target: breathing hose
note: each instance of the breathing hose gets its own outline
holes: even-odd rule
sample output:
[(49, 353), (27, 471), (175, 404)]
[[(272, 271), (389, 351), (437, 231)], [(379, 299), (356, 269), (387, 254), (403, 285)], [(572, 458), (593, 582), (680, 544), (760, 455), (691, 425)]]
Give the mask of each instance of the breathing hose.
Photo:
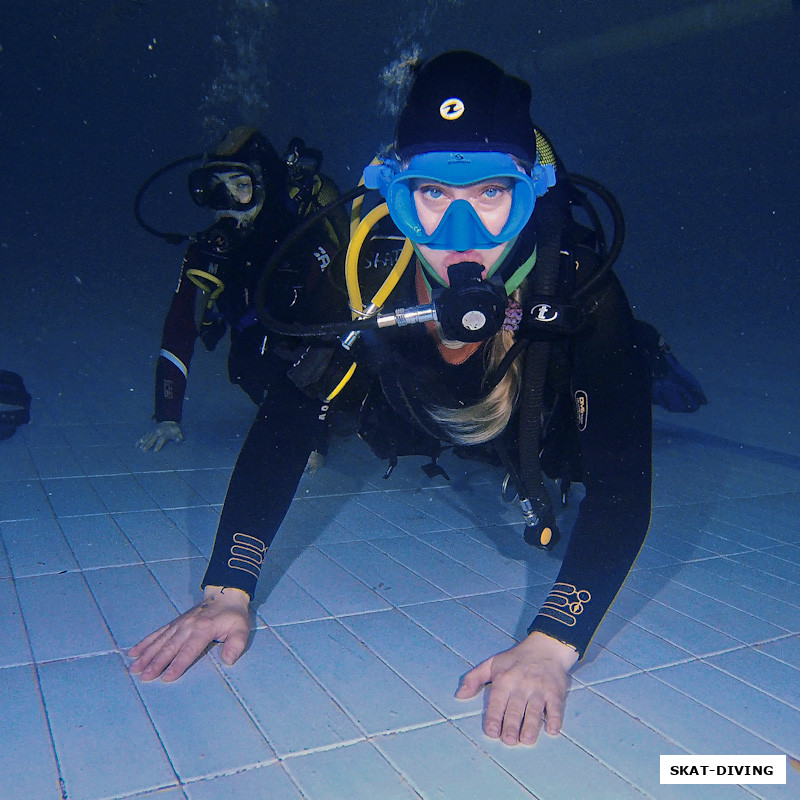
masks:
[(191, 239), (188, 234), (161, 231), (149, 225), (142, 216), (140, 208), (142, 198), (153, 183), (166, 173), (178, 167), (190, 162), (202, 160), (204, 154), (200, 153), (184, 157), (171, 162), (159, 169), (143, 182), (135, 196), (133, 209), (135, 218), (139, 225), (150, 233), (163, 239), (170, 244), (180, 244)]
[[(519, 493), (526, 520), (525, 541), (540, 548), (552, 549), (559, 537), (542, 474), (539, 459), (544, 389), (551, 350), (551, 341), (545, 339), (531, 342), (526, 349), (519, 420), (519, 443), (521, 487)], [(568, 198), (565, 189), (557, 184), (540, 199), (540, 212), (537, 216), (537, 264), (532, 276), (532, 290), (537, 296), (554, 297), (557, 293), (561, 264), (561, 238), (564, 218), (568, 211)]]
[[(593, 277), (573, 293), (571, 301), (579, 299), (593, 290), (603, 279), (616, 261), (623, 246), (625, 235), (625, 224), (622, 209), (613, 194), (600, 183), (582, 175), (570, 174), (568, 177), (570, 182), (588, 189), (602, 199), (611, 213), (614, 225), (614, 229), (611, 248), (604, 256), (601, 267)], [(603, 226), (592, 205), (588, 202), (582, 206), (588, 213), (596, 230), (602, 232)]]

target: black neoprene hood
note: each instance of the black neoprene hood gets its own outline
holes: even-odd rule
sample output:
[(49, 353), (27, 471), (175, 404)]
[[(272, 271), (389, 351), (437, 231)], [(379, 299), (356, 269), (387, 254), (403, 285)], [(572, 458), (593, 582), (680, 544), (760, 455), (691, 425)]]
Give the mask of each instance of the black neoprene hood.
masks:
[(422, 152), (450, 150), (496, 151), (508, 153), (530, 163), (536, 160), (536, 139), (534, 126), (530, 116), (531, 88), (525, 81), (507, 74), (490, 60), (469, 51), (451, 51), (440, 55), (423, 64), (411, 88), (396, 127), (396, 148), (400, 158), (405, 159)]

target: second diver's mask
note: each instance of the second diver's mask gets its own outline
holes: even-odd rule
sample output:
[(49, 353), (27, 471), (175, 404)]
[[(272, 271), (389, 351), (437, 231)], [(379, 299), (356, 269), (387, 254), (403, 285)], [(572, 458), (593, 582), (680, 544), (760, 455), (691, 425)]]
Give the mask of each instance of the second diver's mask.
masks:
[[(551, 165), (534, 164), (529, 174), (522, 171), (511, 155), (498, 152), (428, 152), (412, 157), (406, 166), (395, 158), (381, 164), (368, 166), (364, 171), (365, 186), (379, 190), (385, 199), (392, 219), (404, 235), (413, 242), (433, 249), (463, 252), (472, 249), (490, 249), (509, 241), (520, 233), (532, 215), (536, 199), (555, 184), (555, 168)], [(511, 181), (512, 201), (508, 218), (502, 230), (495, 236), (488, 230), (478, 214), (467, 200), (458, 199), (450, 203), (435, 230), (428, 235), (419, 219), (413, 193), (420, 181), (428, 181), (462, 187), (496, 178)]]
[(264, 191), (261, 171), (259, 166), (238, 162), (212, 161), (192, 171), (188, 177), (188, 186), (191, 197), (197, 205), (216, 211), (219, 216), (227, 216), (249, 222), (256, 217), (264, 204)]

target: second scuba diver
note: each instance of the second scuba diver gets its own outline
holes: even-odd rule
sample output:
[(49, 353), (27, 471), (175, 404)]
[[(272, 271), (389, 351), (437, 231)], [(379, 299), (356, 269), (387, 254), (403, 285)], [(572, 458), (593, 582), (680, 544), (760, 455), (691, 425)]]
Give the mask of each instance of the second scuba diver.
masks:
[[(542, 724), (551, 735), (561, 731), (570, 668), (581, 658), (634, 563), (648, 530), (651, 508), (651, 406), (653, 375), (640, 324), (635, 321), (600, 236), (572, 218), (581, 195), (530, 116), (531, 86), (477, 54), (451, 51), (429, 61), (419, 70), (397, 124), (394, 147), (387, 157), (364, 172), (367, 185), (381, 191), (395, 227), (384, 242), (407, 238), (415, 260), (373, 305), (397, 310), (376, 328), (361, 320), (343, 325), (359, 329), (330, 357), (323, 375), (283, 383), (266, 397), (235, 467), (203, 586), (204, 601), (134, 646), (131, 671), (145, 679), (177, 679), (213, 640), (222, 642), (222, 661), (231, 665), (244, 651), (250, 630), (249, 606), (265, 554), (289, 507), (318, 434), (319, 402), (359, 407), (361, 436), (392, 460), (411, 439), (416, 451), (436, 456), (441, 441), (465, 453), (490, 453), (506, 466), (525, 515), (525, 539), (534, 546), (549, 550), (559, 537), (541, 471), (559, 480), (564, 496), (572, 480), (584, 483), (585, 491), (558, 577), (523, 641), (481, 663), (464, 676), (456, 696), (469, 699), (489, 685), (484, 731), (510, 745), (535, 742)], [(254, 453), (281, 453), (256, 475)], [(351, 303), (360, 318), (378, 310)]]
[[(229, 329), (230, 335), (228, 370), (231, 382), (239, 385), (258, 406), (274, 381), (285, 380), (285, 354), (276, 354), (292, 346), (284, 337), (270, 335), (257, 318), (255, 308), (256, 285), (266, 262), (279, 244), (309, 215), (339, 198), (339, 192), (331, 180), (320, 173), (322, 154), (294, 138), (283, 160), (266, 137), (254, 128), (244, 126), (232, 129), (188, 178), (190, 196), (198, 205), (215, 213), (214, 225), (192, 237), (183, 259), (180, 278), (164, 323), (161, 348), (156, 366), (154, 428), (137, 441), (138, 448), (158, 452), (166, 443), (184, 440), (180, 425), (188, 376), (197, 337), (212, 351)], [(276, 269), (269, 286), (269, 311), (283, 322), (305, 318), (317, 284), (347, 237), (347, 216), (342, 209), (310, 229)], [(199, 321), (195, 310), (199, 293), (204, 301)], [(325, 440), (321, 440), (315, 453), (325, 450)]]

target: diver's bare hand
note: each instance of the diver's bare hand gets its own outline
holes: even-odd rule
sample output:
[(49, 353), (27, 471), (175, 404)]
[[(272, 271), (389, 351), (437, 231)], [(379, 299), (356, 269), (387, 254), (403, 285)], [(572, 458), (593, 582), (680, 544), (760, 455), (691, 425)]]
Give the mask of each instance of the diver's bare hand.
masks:
[(166, 682), (174, 681), (186, 671), (213, 641), (223, 642), (222, 661), (229, 665), (234, 664), (245, 650), (250, 630), (249, 596), (239, 589), (206, 586), (202, 602), (144, 639), (132, 648), (127, 654), (135, 659), (130, 668), (131, 674), (140, 675), (145, 682), (160, 677)]
[(555, 735), (560, 732), (563, 721), (564, 706), (569, 683), (568, 672), (577, 659), (578, 653), (570, 647), (542, 633), (534, 632), (517, 645), (486, 660), (465, 675), (455, 697), (467, 700), (477, 695), (485, 685), (491, 684), (483, 730), (490, 738), (499, 738), (507, 745), (533, 744), (538, 737), (544, 716), (546, 720), (545, 727), (548, 734)]
[(324, 466), (325, 460), (325, 456), (317, 450), (315, 450), (310, 453), (306, 466), (304, 470), (304, 474), (311, 476), (315, 475), (318, 470)]
[(144, 452), (151, 450), (156, 453), (168, 442), (180, 443), (184, 440), (184, 436), (177, 422), (167, 420), (158, 423), (154, 429), (140, 438), (136, 443), (136, 447)]

